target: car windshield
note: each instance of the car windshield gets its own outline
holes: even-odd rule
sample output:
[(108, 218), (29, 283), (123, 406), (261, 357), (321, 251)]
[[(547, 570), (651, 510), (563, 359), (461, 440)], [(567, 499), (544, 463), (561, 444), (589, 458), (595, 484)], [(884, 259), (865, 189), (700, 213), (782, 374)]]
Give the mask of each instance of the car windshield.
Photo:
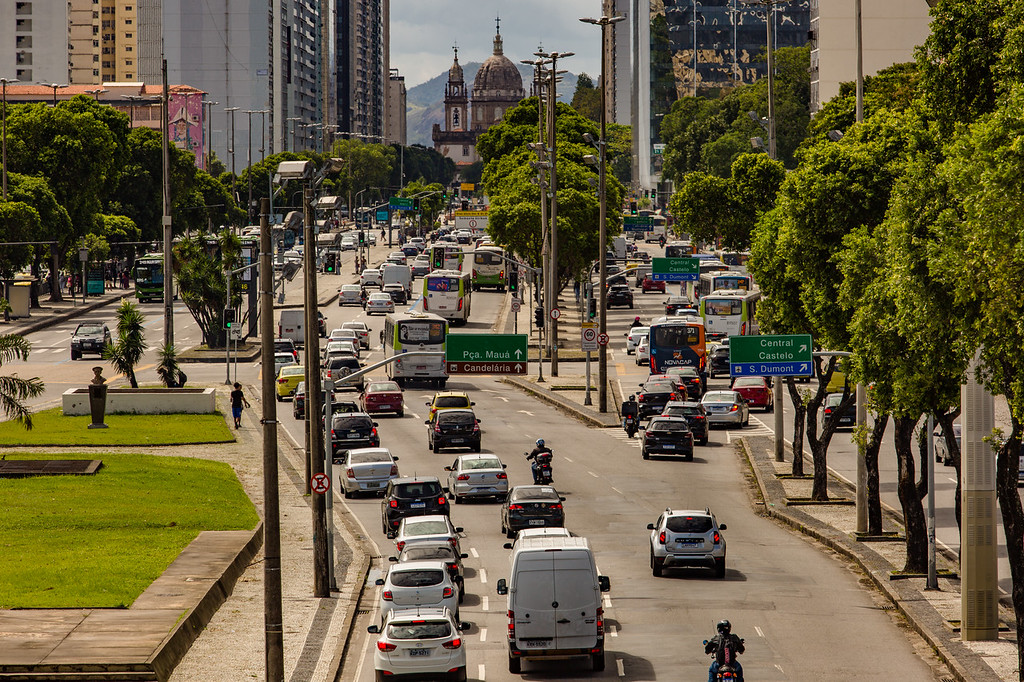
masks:
[(706, 533), (713, 528), (711, 517), (701, 515), (699, 516), (671, 516), (666, 521), (666, 527), (668, 531), (676, 533)]
[(734, 381), (733, 386), (736, 387), (765, 387), (764, 379), (760, 377), (739, 377)]
[(645, 383), (642, 389), (643, 393), (674, 392), (674, 387), (672, 383), (668, 381), (654, 381)]
[(367, 392), (398, 392), (400, 390), (397, 384), (393, 382), (381, 382), (377, 383), (370, 383)]
[(285, 367), (281, 369), (281, 376), (303, 376), (305, 371), (303, 366), (295, 366), (293, 367)]
[(701, 408), (695, 406), (678, 405), (680, 406), (667, 406), (664, 412), (673, 416), (693, 415), (697, 415), (701, 414)]
[(404, 530), (404, 535), (411, 536), (418, 536), (436, 534), (445, 534), (449, 533), (449, 529), (447, 525), (444, 521), (436, 520), (430, 520), (428, 521), (407, 521)]
[(386, 636), (390, 639), (400, 640), (438, 639), (448, 637), (452, 634), (451, 625), (446, 621), (418, 621), (413, 623), (398, 623), (390, 625)]
[(501, 469), (502, 467), (499, 459), (495, 458), (480, 458), (476, 459), (465, 459), (462, 463), (462, 468), (466, 470), (485, 469)]
[(398, 587), (425, 587), (437, 585), (443, 581), (444, 573), (441, 569), (430, 569), (396, 570), (393, 569), (390, 576), (390, 581), (393, 586)]
[(402, 557), (406, 560), (447, 560), (455, 558), (454, 550), (450, 545), (442, 545), (430, 546), (410, 545), (403, 550)]
[(467, 412), (442, 412), (438, 414), (438, 422), (442, 424), (463, 425), (473, 424), (475, 421), (475, 414)]
[(82, 335), (99, 335), (103, 333), (103, 328), (97, 325), (93, 325), (87, 326), (84, 325), (79, 327), (76, 333)]
[(400, 484), (395, 486), (394, 493), (395, 497), (402, 498), (416, 498), (429, 497), (441, 494), (441, 487), (439, 482), (421, 482)]
[(523, 488), (515, 490), (511, 498), (518, 501), (523, 500), (546, 500), (557, 499), (557, 494), (554, 488), (548, 487), (533, 487), (529, 488)]
[(731, 391), (721, 391), (719, 392), (707, 392), (703, 398), (703, 402), (721, 402), (732, 403), (737, 401), (737, 394)]
[(689, 427), (685, 421), (653, 420), (648, 427), (647, 431), (668, 432), (672, 432), (689, 431)]
[(467, 398), (460, 396), (438, 396), (434, 402), (434, 406), (440, 408), (463, 407), (469, 407), (469, 402)]
[(368, 417), (362, 416), (341, 416), (333, 419), (332, 428), (336, 430), (367, 429), (372, 427), (372, 422)]
[(350, 452), (348, 458), (350, 464), (354, 464), (375, 463), (380, 462), (389, 463), (392, 461), (390, 456), (386, 453), (382, 451), (375, 451), (371, 452)]

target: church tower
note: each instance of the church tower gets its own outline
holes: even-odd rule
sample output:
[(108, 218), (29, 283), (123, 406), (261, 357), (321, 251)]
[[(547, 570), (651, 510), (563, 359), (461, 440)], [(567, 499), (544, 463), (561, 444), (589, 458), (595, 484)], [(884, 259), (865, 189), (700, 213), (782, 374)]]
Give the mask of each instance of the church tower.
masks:
[(432, 139), (434, 143), (434, 149), (455, 162), (458, 167), (471, 164), (479, 159), (475, 151), (476, 133), (471, 130), (468, 93), (464, 78), (463, 68), (458, 61), (458, 48), (454, 47), (454, 63), (449, 69), (444, 102), (445, 116), (444, 129), (436, 122), (432, 128)]

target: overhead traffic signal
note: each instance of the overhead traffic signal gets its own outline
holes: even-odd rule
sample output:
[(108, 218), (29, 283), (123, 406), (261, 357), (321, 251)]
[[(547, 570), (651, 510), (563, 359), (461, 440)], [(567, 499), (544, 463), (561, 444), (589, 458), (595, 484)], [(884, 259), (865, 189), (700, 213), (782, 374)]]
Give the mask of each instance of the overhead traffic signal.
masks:
[(535, 323), (538, 328), (544, 328), (544, 312), (542, 308), (535, 308)]
[(637, 201), (631, 199), (630, 204), (630, 211), (632, 215), (636, 215), (638, 212), (638, 205)]
[(358, 234), (358, 243), (361, 247), (365, 244), (365, 232), (361, 229)]

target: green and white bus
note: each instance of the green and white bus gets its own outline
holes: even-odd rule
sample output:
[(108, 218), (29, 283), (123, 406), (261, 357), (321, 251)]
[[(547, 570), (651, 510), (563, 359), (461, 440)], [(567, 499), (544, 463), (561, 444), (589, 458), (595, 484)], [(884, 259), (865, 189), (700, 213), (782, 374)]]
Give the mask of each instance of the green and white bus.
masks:
[(400, 359), (387, 365), (387, 375), (402, 387), (407, 381), (423, 381), (440, 388), (444, 386), (448, 378), (445, 368), (445, 360), (444, 355), (448, 326), (446, 321), (438, 315), (416, 311), (390, 313), (386, 316), (384, 329), (382, 333), (384, 354), (388, 358), (411, 351), (431, 351), (443, 353), (436, 357), (418, 357), (405, 360)]
[(709, 339), (744, 335), (755, 335), (760, 332), (756, 318), (756, 306), (761, 297), (760, 291), (746, 291), (739, 289), (724, 289), (714, 291), (699, 299), (699, 312), (704, 321), (706, 334)]
[(423, 277), (423, 310), (440, 316), (456, 326), (461, 326), (467, 324), (471, 311), (472, 286), (470, 273), (453, 270), (436, 270)]
[(731, 271), (713, 271), (700, 274), (700, 279), (696, 287), (696, 298), (706, 296), (714, 291), (740, 289), (748, 292), (754, 288), (752, 278), (749, 274)]
[(136, 289), (136, 295), (140, 303), (151, 301), (163, 301), (165, 277), (163, 253), (150, 253), (142, 256), (135, 261), (134, 272), (134, 278)]
[(499, 291), (504, 291), (507, 285), (506, 270), (506, 263), (504, 259), (505, 251), (499, 246), (481, 246), (476, 248), (473, 257), (472, 280), (472, 287), (474, 291), (478, 290), (483, 287), (492, 287)]

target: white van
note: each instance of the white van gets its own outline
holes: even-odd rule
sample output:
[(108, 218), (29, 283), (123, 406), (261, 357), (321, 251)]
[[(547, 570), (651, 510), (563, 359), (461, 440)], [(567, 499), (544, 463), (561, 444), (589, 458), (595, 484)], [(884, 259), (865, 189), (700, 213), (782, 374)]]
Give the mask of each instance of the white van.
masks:
[(395, 283), (401, 284), (405, 290), (407, 296), (411, 296), (412, 292), (412, 270), (410, 266), (391, 263), (384, 263), (381, 267), (381, 274), (382, 286), (385, 285)]
[(518, 538), (512, 552), (510, 578), (497, 581), (498, 595), (507, 595), (508, 629), (508, 667), (510, 673), (520, 673), (523, 659), (561, 659), (581, 657), (590, 658), (594, 671), (601, 671), (605, 669), (602, 593), (610, 590), (609, 578), (598, 575), (595, 561), (587, 540), (583, 537), (544, 536)]
[(291, 339), (294, 343), (298, 348), (304, 344), (304, 311), (301, 309), (290, 309), (286, 310), (281, 310), (280, 314), (277, 338)]

